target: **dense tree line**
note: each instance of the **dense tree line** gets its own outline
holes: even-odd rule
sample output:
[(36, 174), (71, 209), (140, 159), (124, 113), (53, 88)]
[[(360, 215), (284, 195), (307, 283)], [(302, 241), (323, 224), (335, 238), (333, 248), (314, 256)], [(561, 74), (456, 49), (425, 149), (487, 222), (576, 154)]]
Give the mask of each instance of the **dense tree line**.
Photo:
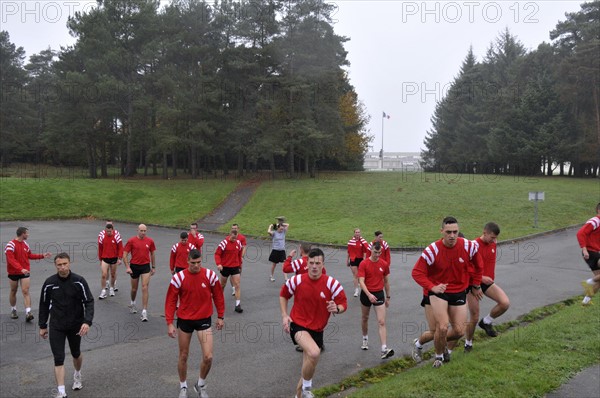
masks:
[(239, 173), (260, 169), (285, 169), (291, 176), (298, 172), (313, 173), (316, 168), (360, 170), (370, 137), (365, 130), (369, 119), (343, 69), (348, 66), (344, 44), (347, 39), (334, 34), (331, 17), (334, 6), (321, 0), (254, 0), (245, 2), (221, 0), (211, 3), (195, 0), (172, 0), (168, 6), (160, 9), (158, 0), (97, 0), (97, 7), (85, 13), (76, 13), (66, 24), (77, 43), (56, 53), (50, 49), (34, 55), (24, 66), (24, 50), (11, 43), (7, 31), (0, 32), (2, 103), (0, 118), (1, 163), (5, 165), (14, 161), (88, 166), (91, 178), (107, 175), (110, 165), (119, 166), (123, 175), (162, 173), (164, 179), (182, 169), (194, 177), (205, 171), (237, 169)]
[(490, 46), (483, 60), (478, 63), (470, 49), (462, 64), (460, 71), (443, 99), (437, 104), (425, 142), (426, 149), (422, 152), (423, 166), (428, 170), (474, 173), (498, 173), (531, 175), (556, 173), (580, 176), (599, 176), (600, 157), (600, 0), (582, 4), (579, 12), (566, 14), (566, 20), (559, 23), (550, 34), (551, 44), (543, 43), (535, 50), (527, 52), (521, 43), (506, 29)]

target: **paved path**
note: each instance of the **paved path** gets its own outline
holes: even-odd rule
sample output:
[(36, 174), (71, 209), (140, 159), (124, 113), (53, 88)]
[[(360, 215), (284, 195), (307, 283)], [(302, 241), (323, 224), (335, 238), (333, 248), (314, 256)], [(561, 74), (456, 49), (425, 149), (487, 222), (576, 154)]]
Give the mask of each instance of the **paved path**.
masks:
[(259, 181), (249, 181), (239, 185), (235, 190), (230, 193), (219, 206), (208, 215), (199, 220), (198, 219), (199, 229), (203, 231), (216, 231), (223, 225), (233, 218), (244, 206), (249, 200), (256, 189), (259, 185)]
[[(179, 230), (150, 226), (148, 233), (157, 243), (158, 270), (150, 285), (150, 322), (142, 323), (137, 315), (130, 315), (127, 310), (129, 289), (127, 275), (119, 268), (118, 285), (120, 289), (116, 297), (96, 302), (95, 324), (84, 342), (84, 390), (69, 393), (69, 398), (98, 397), (166, 397), (178, 394), (177, 359), (177, 342), (167, 337), (163, 313), (164, 299), (169, 281), (168, 256), (171, 245), (178, 240)], [(269, 242), (250, 239), (242, 282), (243, 314), (233, 313), (233, 298), (226, 293), (226, 329), (215, 333), (214, 363), (208, 381), (209, 393), (214, 397), (291, 397), (298, 379), (302, 357), (294, 351), (288, 336), (281, 331), (277, 296), (282, 282), (281, 273), (276, 283), (269, 282)], [(500, 321), (513, 319), (535, 308), (581, 294), (579, 282), (590, 273), (580, 258), (574, 229), (499, 247), (497, 278), (511, 299), (512, 306)], [(2, 277), (0, 284), (0, 396), (5, 397), (27, 397), (48, 396), (53, 386), (52, 359), (48, 342), (39, 339), (35, 325), (26, 324), (22, 316), (17, 320), (9, 319), (7, 278)], [(332, 318), (325, 335), (326, 350), (322, 356), (314, 382), (315, 388), (334, 383), (358, 371), (382, 363), (376, 350), (360, 351), (360, 305), (351, 296), (348, 313)], [(60, 222), (31, 221), (24, 224), (30, 228), (30, 245), (34, 251), (68, 251), (74, 259), (73, 271), (86, 277), (94, 293), (98, 295), (100, 277), (96, 257), (96, 237), (103, 224), (99, 222), (77, 220)], [(424, 325), (424, 317), (420, 305), (421, 289), (411, 280), (410, 271), (420, 253), (393, 253), (391, 284), (393, 298), (388, 317), (388, 339), (397, 356), (410, 354), (410, 343)], [(344, 264), (346, 251), (326, 248), (327, 272), (340, 280), (349, 293), (352, 287), (351, 274)], [(41, 284), (55, 270), (51, 261), (32, 262), (32, 298), (36, 318)], [(196, 378), (199, 360), (198, 344), (194, 343), (191, 350), (188, 383), (192, 384)], [(3, 245), (12, 238), (19, 222), (0, 222), (0, 241)], [(212, 253), (222, 236), (207, 233), (204, 253)], [(119, 224), (117, 228), (125, 239), (135, 234), (135, 225)], [(374, 345), (377, 341), (375, 318), (371, 317), (370, 329)], [(66, 361), (68, 386), (72, 380), (72, 365)], [(488, 312), (492, 304), (487, 300), (482, 303), (482, 313)], [(214, 267), (212, 255), (204, 256), (205, 264)], [(22, 311), (22, 298), (18, 296), (18, 308)], [(1, 267), (6, 269), (3, 255)]]

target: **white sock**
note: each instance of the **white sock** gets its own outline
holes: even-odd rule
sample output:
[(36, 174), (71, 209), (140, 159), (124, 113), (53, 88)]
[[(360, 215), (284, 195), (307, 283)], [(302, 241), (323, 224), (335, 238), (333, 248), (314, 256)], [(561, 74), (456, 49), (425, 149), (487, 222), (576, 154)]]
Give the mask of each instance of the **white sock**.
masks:
[(312, 379), (307, 380), (303, 379), (302, 380), (302, 389), (305, 390), (310, 390), (312, 387)]
[(489, 313), (483, 320), (484, 323), (487, 324), (492, 324), (494, 319), (494, 318), (491, 317)]
[(199, 378), (198, 380), (198, 384), (196, 384), (200, 387), (206, 386), (205, 385), (205, 379)]
[(187, 390), (187, 381), (186, 381), (181, 382), (180, 380), (180, 389), (182, 388), (186, 388)]
[(415, 342), (415, 346), (420, 349), (424, 348), (423, 347), (423, 345), (419, 342), (418, 338)]
[(131, 303), (131, 305), (135, 305), (136, 303), (134, 299), (133, 301), (131, 301), (130, 305)]
[(74, 372), (74, 376), (79, 376), (77, 377), (81, 376), (81, 373), (79, 369), (79, 371), (75, 370)]
[(59, 385), (58, 388), (58, 392), (63, 395), (67, 394), (66, 393), (65, 389), (65, 385)]
[(363, 335), (363, 340), (368, 340), (368, 335)]
[(587, 279), (587, 284), (592, 285), (596, 284), (595, 283), (593, 280), (593, 278)]
[(385, 344), (381, 346), (381, 350), (382, 352), (386, 350), (387, 348), (387, 344), (386, 346)]
[(452, 350), (448, 349), (447, 350), (448, 354), (451, 354), (452, 352)]
[(472, 346), (473, 344), (473, 340), (465, 340), (465, 345), (467, 345)]
[(31, 312), (31, 307), (27, 307), (25, 310), (26, 314), (27, 313)]
[(240, 305), (241, 300), (236, 300), (236, 306)]
[(16, 312), (17, 308), (18, 307), (14, 306), (10, 308), (12, 309), (10, 310), (15, 310)]

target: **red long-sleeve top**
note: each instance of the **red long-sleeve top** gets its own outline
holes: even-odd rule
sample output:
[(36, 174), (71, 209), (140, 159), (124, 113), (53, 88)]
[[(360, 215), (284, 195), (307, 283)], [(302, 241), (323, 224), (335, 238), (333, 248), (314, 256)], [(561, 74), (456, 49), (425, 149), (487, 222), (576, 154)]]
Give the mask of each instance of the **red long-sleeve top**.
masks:
[(429, 291), (435, 286), (441, 283), (447, 284), (445, 293), (457, 293), (466, 290), (470, 283), (474, 285), (480, 285), (482, 276), (483, 267), (481, 258), (478, 252), (478, 245), (475, 241), (471, 241), (458, 237), (455, 245), (451, 248), (446, 247), (441, 239), (429, 245), (423, 252), (412, 271), (412, 277), (418, 284)]
[(9, 241), (5, 248), (5, 252), (7, 263), (7, 271), (8, 275), (24, 275), (23, 269), (30, 273), (30, 260), (37, 260), (45, 258), (43, 254), (36, 254), (32, 253), (29, 246), (26, 241), (20, 241), (16, 239)]
[[(213, 301), (217, 311), (218, 317), (223, 317), (225, 309), (225, 302), (222, 289), (217, 274), (212, 270), (201, 267), (199, 273), (191, 273), (188, 268), (173, 275), (167, 293), (165, 301), (165, 316), (167, 324), (172, 324), (174, 320), (175, 310), (179, 319), (192, 320), (198, 320), (211, 317), (213, 313)], [(179, 300), (179, 307), (176, 306)]]
[(587, 247), (588, 251), (600, 252), (600, 216), (595, 216), (588, 220), (583, 226), (577, 233), (577, 239), (581, 248)]
[(215, 252), (214, 257), (216, 265), (221, 265), (224, 267), (240, 267), (242, 262), (242, 245), (239, 240), (231, 241), (228, 237), (220, 242)]
[(119, 233), (115, 230), (111, 235), (107, 235), (104, 230), (98, 235), (98, 257), (100, 261), (104, 258), (122, 258), (123, 254), (123, 245), (121, 237)]
[(172, 246), (170, 256), (170, 268), (172, 272), (175, 271), (175, 268), (188, 268), (188, 256), (190, 251), (196, 249), (196, 248), (192, 243), (188, 242), (184, 245), (180, 241)]

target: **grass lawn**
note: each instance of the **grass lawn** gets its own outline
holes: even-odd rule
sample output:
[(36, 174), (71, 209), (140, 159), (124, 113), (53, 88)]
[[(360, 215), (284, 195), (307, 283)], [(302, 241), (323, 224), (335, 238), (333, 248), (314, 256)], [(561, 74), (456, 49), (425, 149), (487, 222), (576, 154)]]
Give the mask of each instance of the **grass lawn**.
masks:
[(26, 178), (1, 178), (0, 183), (0, 220), (26, 220), (65, 219), (91, 217), (101, 219), (113, 219), (117, 221), (141, 222), (169, 226), (182, 227), (212, 211), (238, 184), (233, 181), (209, 180), (167, 180), (145, 179), (102, 179), (96, 180), (77, 178)]
[[(485, 223), (491, 221), (498, 222), (502, 230), (500, 241), (582, 223), (595, 214), (595, 206), (600, 200), (600, 180), (549, 177), (482, 176), (426, 173), (377, 172), (321, 174), (316, 179), (278, 180), (263, 183), (247, 206), (233, 220), (240, 224), (244, 233), (265, 237), (268, 224), (274, 222), (277, 215), (285, 215), (291, 226), (287, 238), (307, 240), (312, 242), (345, 244), (351, 236), (355, 227), (361, 228), (364, 237), (370, 240), (375, 230), (382, 230), (385, 238), (392, 247), (425, 246), (440, 237), (439, 230), (442, 218), (453, 214), (459, 221), (463, 232), (471, 239), (479, 236)], [(527, 199), (529, 191), (545, 191), (545, 201), (538, 204), (538, 228), (534, 228), (534, 204)]]
[[(287, 238), (322, 243), (345, 244), (356, 227), (362, 228), (364, 238), (371, 240), (374, 230), (382, 230), (391, 247), (424, 247), (438, 238), (441, 219), (449, 214), (457, 217), (466, 236), (472, 238), (478, 236), (487, 221), (496, 221), (502, 228), (500, 241), (582, 223), (594, 214), (594, 207), (600, 200), (600, 180), (551, 177), (484, 176), (426, 173), (380, 172), (363, 173), (320, 173), (317, 178), (283, 179), (263, 182), (249, 202), (231, 222), (238, 222), (246, 235), (267, 237), (267, 226), (279, 215), (285, 215), (291, 226)], [(151, 178), (124, 179), (120, 178), (92, 180), (73, 175), (45, 178), (45, 174), (36, 169), (32, 173), (33, 178), (23, 178), (27, 173), (22, 172), (15, 177), (1, 176), (0, 181), (0, 220), (55, 219), (93, 217), (180, 227), (209, 213), (235, 188), (237, 182), (232, 179), (180, 179), (166, 180)], [(529, 191), (545, 191), (545, 200), (538, 205), (538, 228), (534, 228), (534, 204), (527, 199)]]
[(557, 388), (580, 370), (600, 362), (600, 306), (596, 304), (586, 307), (580, 305), (581, 296), (561, 303), (535, 310), (518, 320), (504, 326), (503, 331), (497, 338), (484, 338), (481, 330), (476, 338), (474, 349), (470, 354), (464, 354), (461, 349), (454, 350), (451, 361), (438, 369), (433, 369), (430, 361), (423, 362), (423, 366), (415, 366), (411, 359), (396, 359), (376, 368), (368, 369), (336, 385), (315, 390), (319, 397), (332, 396), (351, 387), (360, 387), (350, 397), (434, 397), (438, 398), (476, 396), (483, 394), (487, 397), (540, 397)]

